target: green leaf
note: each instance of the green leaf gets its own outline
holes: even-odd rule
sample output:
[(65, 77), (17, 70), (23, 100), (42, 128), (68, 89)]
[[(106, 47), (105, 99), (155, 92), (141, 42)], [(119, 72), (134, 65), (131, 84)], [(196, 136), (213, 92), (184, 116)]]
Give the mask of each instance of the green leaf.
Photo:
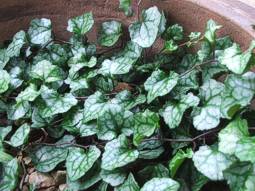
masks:
[(30, 110), (30, 107), (29, 102), (25, 101), (18, 103), (15, 104), (10, 106), (10, 109), (9, 107), (7, 113), (8, 115), (8, 119), (13, 120), (17, 120), (24, 117)]
[(4, 141), (5, 137), (11, 132), (12, 128), (11, 126), (6, 126), (8, 127), (0, 127), (0, 142)]
[(67, 177), (67, 186), (71, 191), (84, 190), (85, 190), (92, 186), (98, 182), (102, 179), (100, 175), (101, 169), (99, 163), (95, 163), (93, 166), (84, 176), (79, 179), (75, 181), (70, 181)]
[(199, 172), (200, 172), (211, 180), (223, 180), (223, 171), (229, 167), (232, 163), (232, 160), (226, 155), (217, 150), (214, 146), (210, 147), (206, 145), (204, 146), (200, 146), (199, 150), (194, 153), (193, 158), (192, 157), (195, 166)]
[(219, 25), (218, 26), (216, 22), (211, 19), (207, 22), (207, 23), (205, 35), (204, 35), (207, 40), (212, 44), (214, 44), (216, 40), (216, 31), (222, 27), (222, 26)]
[(87, 98), (84, 104), (83, 119), (84, 122), (86, 122), (90, 121), (94, 119), (97, 119), (100, 114), (104, 112), (104, 108), (106, 104), (106, 99), (104, 95), (101, 92), (97, 91), (92, 95)]
[(14, 147), (18, 147), (22, 145), (27, 142), (29, 133), (30, 131), (30, 126), (26, 123), (24, 124), (18, 128), (14, 134), (12, 136), (10, 140), (10, 144)]
[(71, 93), (67, 93), (63, 96), (58, 94), (58, 92), (45, 86), (42, 86), (41, 89), (41, 96), (45, 102), (46, 103), (46, 107), (42, 110), (42, 115), (44, 118), (49, 117), (56, 114), (63, 113), (67, 112), (71, 107), (75, 106), (78, 102), (75, 98)]
[(69, 57), (69, 55), (64, 45), (58, 44), (51, 44), (47, 46), (47, 49), (49, 53), (50, 59), (51, 57), (50, 61), (54, 64), (59, 65), (64, 65), (68, 59)]
[(164, 165), (160, 164), (155, 164), (157, 165), (148, 165), (143, 169), (138, 172), (139, 179), (143, 180), (145, 182), (151, 179), (156, 177), (159, 178), (168, 178), (169, 176), (169, 171)]
[(19, 31), (21, 32), (16, 33), (13, 38), (12, 42), (11, 42), (6, 50), (6, 54), (11, 58), (12, 57), (18, 57), (20, 55), (20, 51), (23, 46), (26, 42), (26, 33), (23, 31)]
[(119, 104), (125, 108), (127, 110), (129, 110), (137, 106), (138, 105), (142, 104), (146, 102), (146, 96), (141, 94), (136, 97), (133, 96), (130, 91), (126, 90), (124, 90), (120, 92), (110, 101), (113, 103)]
[(184, 160), (188, 158), (188, 159), (192, 158), (193, 154), (193, 153), (192, 149), (187, 149), (185, 153), (181, 148), (173, 157), (170, 161), (169, 164), (169, 168), (171, 175), (172, 179), (174, 177), (177, 171), (181, 165), (184, 161)]
[(142, 21), (138, 21), (134, 23), (129, 26), (130, 37), (132, 41), (136, 43), (140, 46), (144, 48), (148, 48), (148, 47), (152, 46), (152, 45), (156, 39), (157, 35), (158, 35), (161, 18), (161, 15), (157, 7), (155, 6), (154, 6), (142, 12)]
[(10, 81), (11, 80), (10, 76), (7, 71), (3, 70), (0, 70), (0, 93), (3, 93), (8, 90)]
[(112, 186), (114, 186), (112, 187), (118, 186), (124, 182), (126, 178), (127, 173), (122, 170), (116, 169), (111, 171), (105, 170), (102, 169), (100, 175), (103, 180), (103, 181), (108, 183)]
[[(33, 152), (30, 153), (30, 156), (34, 165), (35, 165), (36, 170), (40, 171), (41, 172), (49, 172), (53, 170), (58, 164), (66, 160), (67, 155), (68, 153), (68, 149), (63, 146), (65, 145), (61, 146), (39, 146), (35, 148), (34, 148)], [(56, 145), (66, 143), (70, 143), (73, 139), (73, 137), (67, 135), (57, 142), (56, 141)]]
[(131, 16), (133, 13), (131, 2), (131, 0), (119, 0), (119, 8), (123, 10), (126, 16)]
[(222, 55), (219, 58), (220, 64), (225, 65), (228, 69), (234, 73), (239, 74), (241, 74), (248, 70), (250, 67), (251, 62), (252, 58), (252, 54), (255, 47), (255, 41), (252, 41), (252, 42), (248, 50), (243, 53), (239, 45), (235, 43), (230, 47), (224, 50)]
[(206, 130), (214, 128), (220, 123), (221, 111), (220, 107), (221, 107), (222, 102), (222, 98), (221, 94), (224, 89), (224, 85), (223, 84), (212, 79), (207, 81), (200, 87), (200, 89), (199, 96), (202, 102), (202, 107), (199, 107), (197, 112), (193, 119), (193, 124), (197, 130)]
[(125, 166), (126, 165), (130, 163), (135, 161), (138, 157), (139, 153), (137, 150), (129, 148), (129, 144), (130, 144), (129, 140), (123, 135), (120, 135), (118, 138), (113, 140), (109, 142), (105, 145), (105, 152), (103, 153), (102, 160), (101, 168), (102, 168), (106, 170), (113, 170), (119, 167)]
[(70, 149), (68, 155), (66, 159), (66, 163), (67, 173), (71, 181), (74, 181), (78, 179), (84, 175), (93, 165), (98, 158), (99, 158), (101, 153), (99, 149), (95, 146), (90, 146), (92, 147), (89, 147), (88, 151), (84, 151), (83, 149), (79, 148), (74, 148)]
[(160, 127), (159, 122), (159, 115), (156, 113), (152, 112), (148, 109), (143, 112), (136, 113), (134, 117), (135, 123), (134, 130), (134, 134), (133, 141), (134, 145), (138, 146), (142, 141), (145, 137), (148, 137), (152, 135), (156, 129)]
[(255, 152), (253, 148), (254, 148), (255, 144), (255, 137), (242, 137), (237, 143), (236, 145), (235, 154), (237, 158), (241, 161), (249, 161), (253, 163), (255, 162)]
[[(9, 154), (5, 152), (1, 149), (0, 150), (0, 163), (7, 163), (13, 159), (13, 157)], [(1, 187), (1, 182), (0, 184), (0, 189)]]
[[(24, 81), (22, 78), (23, 73), (22, 69), (23, 70), (20, 66), (16, 66), (12, 68), (11, 69), (9, 72), (9, 74), (11, 78), (10, 83), (10, 87), (13, 89), (15, 89), (21, 86)], [(22, 63), (16, 63), (20, 65), (23, 63), (21, 62)], [(25, 62), (24, 63), (25, 65)]]
[(37, 86), (34, 84), (29, 84), (29, 86), (19, 93), (17, 97), (16, 98), (16, 102), (19, 103), (24, 101), (28, 101), (31, 102), (35, 100), (40, 94), (40, 91), (37, 90)]
[(219, 151), (223, 152), (223, 153), (231, 155), (234, 154), (237, 146), (237, 142), (246, 136), (249, 136), (248, 125), (246, 120), (242, 120), (240, 117), (237, 118), (226, 126), (225, 128), (220, 131), (218, 135), (219, 139)]
[(108, 187), (108, 183), (104, 182), (101, 182), (97, 189), (95, 190), (98, 191), (107, 191)]
[(171, 129), (174, 128), (178, 127), (182, 119), (184, 112), (190, 107), (194, 107), (198, 105), (199, 103), (199, 98), (195, 96), (191, 93), (186, 94), (188, 95), (183, 95), (178, 103), (168, 103), (165, 109), (163, 110), (162, 115), (166, 124), (168, 124), (168, 125)]
[(161, 191), (178, 191), (180, 186), (179, 183), (169, 178), (154, 178), (152, 179), (144, 184), (144, 185), (141, 189), (141, 191), (150, 191), (154, 190)]
[(71, 133), (78, 134), (82, 137), (90, 136), (93, 135), (97, 133), (97, 126), (96, 122), (92, 121), (88, 123), (84, 123), (83, 120), (83, 111), (81, 110), (75, 110), (75, 111), (71, 109), (68, 113), (64, 118), (64, 120), (61, 125), (65, 129), (69, 132)]
[(59, 81), (63, 79), (63, 75), (64, 75), (62, 70), (58, 67), (54, 65), (50, 62), (46, 60), (42, 60), (35, 65), (33, 65), (31, 71), (30, 76), (35, 79), (39, 79), (45, 81), (43, 82), (49, 83)]
[(179, 41), (183, 39), (184, 35), (183, 31), (183, 27), (178, 24), (175, 24), (171, 26), (167, 28), (167, 29), (164, 35), (164, 38), (167, 40)]
[(70, 32), (72, 32), (78, 35), (83, 35), (87, 33), (92, 27), (94, 23), (94, 21), (93, 17), (92, 12), (87, 12), (89, 13), (84, 13), (83, 15), (79, 16), (76, 17), (68, 20), (68, 25), (67, 30)]
[(36, 106), (33, 110), (32, 115), (32, 123), (31, 127), (34, 128), (39, 128), (47, 126), (51, 121), (53, 116), (52, 116), (48, 118), (43, 118), (41, 113), (39, 109)]
[(0, 69), (3, 69), (9, 61), (10, 58), (7, 53), (6, 49), (0, 49)]
[(116, 104), (108, 104), (104, 107), (104, 111), (100, 114), (98, 119), (97, 122), (97, 126), (98, 130), (97, 135), (100, 140), (111, 140), (117, 137), (118, 135), (118, 133), (121, 129), (124, 122), (124, 108)]
[(124, 183), (119, 186), (114, 188), (114, 191), (138, 191), (140, 190), (139, 186), (134, 177), (132, 173), (130, 173), (127, 179), (126, 179)]
[(243, 76), (233, 74), (229, 75), (228, 76), (225, 81), (225, 88), (223, 92), (222, 93), (222, 98), (221, 109), (222, 117), (230, 119), (238, 110), (250, 104), (255, 92), (255, 73), (251, 72), (248, 72), (242, 75)]
[(120, 52), (115, 56), (110, 59), (107, 59), (103, 61), (102, 66), (99, 70), (99, 74), (100, 73), (104, 75), (114, 75), (125, 74), (129, 72), (133, 65), (141, 55), (142, 50), (143, 49), (136, 44), (137, 43), (132, 42), (128, 42), (124, 50)]
[(224, 177), (227, 181), (230, 187), (231, 191), (252, 191), (254, 188), (255, 182), (254, 165), (250, 164), (252, 163), (242, 162), (236, 162), (223, 172), (224, 176)]
[(163, 96), (169, 93), (176, 85), (179, 79), (179, 75), (176, 73), (172, 71), (171, 70), (168, 76), (165, 72), (164, 72), (160, 70), (155, 70), (151, 75), (145, 82), (144, 85), (146, 91), (148, 91), (147, 99), (147, 103), (151, 103), (155, 98), (159, 96)]
[(43, 18), (41, 19), (35, 19), (31, 21), (30, 26), (28, 31), (28, 35), (31, 43), (34, 44), (39, 45), (43, 45), (47, 43), (52, 40), (52, 27), (51, 22), (49, 19)]
[(101, 30), (99, 34), (99, 38), (98, 40), (100, 45), (103, 46), (109, 47), (114, 45), (118, 40), (122, 33), (121, 23), (117, 21), (109, 21), (107, 22), (103, 22), (101, 28)]
[(1, 179), (0, 184), (0, 190), (3, 191), (8, 191), (13, 190), (17, 187), (19, 178), (19, 167), (18, 160), (15, 158), (14, 158), (5, 165), (3, 171), (3, 179)]

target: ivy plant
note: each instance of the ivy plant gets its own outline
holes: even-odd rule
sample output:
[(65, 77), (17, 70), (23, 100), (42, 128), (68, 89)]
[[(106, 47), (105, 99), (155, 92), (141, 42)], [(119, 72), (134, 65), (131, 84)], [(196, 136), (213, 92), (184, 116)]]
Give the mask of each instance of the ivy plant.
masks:
[[(173, 191), (184, 190), (197, 191), (205, 189), (209, 181), (218, 181), (232, 191), (253, 191), (255, 183), (255, 144), (254, 119), (255, 111), (253, 101), (255, 90), (255, 74), (252, 70), (255, 58), (254, 52), (255, 40), (245, 52), (228, 36), (218, 38), (217, 33), (222, 27), (212, 20), (208, 20), (203, 33), (194, 31), (187, 35), (187, 30), (178, 24), (168, 25), (164, 12), (154, 6), (141, 11), (141, 15), (136, 15), (137, 20), (130, 24), (127, 31), (123, 22), (112, 20), (96, 22), (91, 11), (67, 20), (67, 29), (71, 37), (68, 41), (55, 38), (52, 28), (52, 22), (46, 18), (37, 18), (31, 21), (27, 31), (18, 31), (8, 43), (1, 46), (0, 55), (0, 191), (7, 191), (28, 188), (42, 190), (38, 185), (29, 185), (24, 179), (32, 169), (37, 172), (48, 174), (61, 170), (66, 173), (65, 191), (91, 190), (104, 191), (108, 190), (121, 191)], [(135, 15), (131, 0), (120, 0), (119, 8), (128, 16)], [(99, 25), (97, 39), (93, 43), (86, 34), (92, 30), (95, 24)], [(156, 44), (157, 39), (163, 43), (162, 50)]]

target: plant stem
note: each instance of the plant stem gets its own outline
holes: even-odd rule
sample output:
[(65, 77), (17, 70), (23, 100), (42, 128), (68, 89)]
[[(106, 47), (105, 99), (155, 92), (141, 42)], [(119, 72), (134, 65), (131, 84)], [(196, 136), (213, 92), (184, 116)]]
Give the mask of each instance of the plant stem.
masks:
[(181, 78), (185, 76), (191, 72), (195, 69), (201, 66), (211, 63), (217, 62), (219, 61), (212, 59), (214, 60), (210, 60), (200, 63), (201, 64), (196, 64), (193, 66), (188, 70), (180, 75), (180, 79)]

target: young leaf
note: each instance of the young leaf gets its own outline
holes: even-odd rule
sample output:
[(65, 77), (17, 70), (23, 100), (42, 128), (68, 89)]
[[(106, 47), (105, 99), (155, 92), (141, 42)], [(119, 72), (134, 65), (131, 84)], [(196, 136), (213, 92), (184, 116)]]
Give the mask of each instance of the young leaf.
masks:
[(235, 154), (237, 158), (241, 161), (249, 161), (253, 163), (255, 162), (255, 152), (253, 148), (254, 148), (255, 144), (255, 137), (242, 137), (237, 143), (236, 145)]
[(164, 72), (160, 70), (155, 70), (151, 75), (145, 82), (144, 85), (145, 90), (148, 91), (147, 99), (147, 103), (151, 103), (155, 98), (159, 96), (163, 96), (169, 93), (176, 85), (179, 79), (179, 75), (176, 73), (172, 71), (168, 75)]
[(164, 38), (167, 40), (179, 41), (183, 39), (184, 36), (183, 31), (183, 27), (178, 24), (175, 24), (171, 26), (167, 28), (167, 29), (164, 35)]
[(231, 71), (237, 74), (242, 74), (247, 70), (251, 67), (250, 66), (252, 58), (253, 51), (255, 47), (255, 41), (252, 41), (252, 42), (249, 48), (246, 52), (242, 53), (242, 51), (239, 45), (235, 43), (230, 47), (224, 50), (222, 55), (219, 58), (220, 64), (224, 65)]
[(198, 105), (199, 103), (199, 98), (195, 96), (191, 93), (187, 93), (189, 94), (182, 96), (180, 100), (177, 104), (173, 103), (168, 103), (166, 108), (163, 110), (162, 115), (164, 119), (165, 123), (169, 124), (168, 125), (171, 129), (174, 128), (178, 127), (182, 119), (184, 113), (186, 109), (187, 109), (190, 107), (194, 107)]
[(116, 169), (111, 171), (105, 170), (102, 169), (100, 175), (103, 180), (103, 181), (108, 183), (112, 186), (114, 186), (112, 187), (118, 186), (124, 182), (126, 178), (127, 173), (122, 170)]
[(0, 184), (0, 190), (2, 191), (6, 191), (15, 190), (16, 186), (17, 188), (19, 177), (19, 164), (17, 159), (15, 158), (5, 164), (3, 171), (3, 179), (1, 179)]
[(133, 12), (131, 5), (131, 0), (119, 0), (119, 8), (123, 10), (126, 16), (131, 16)]
[(9, 85), (11, 78), (7, 71), (3, 70), (0, 69), (0, 93), (3, 93), (8, 90), (9, 86)]
[(185, 153), (181, 148), (173, 157), (170, 161), (169, 164), (169, 168), (171, 175), (172, 179), (174, 177), (177, 171), (186, 158), (192, 158), (193, 154), (193, 153), (192, 149), (187, 149)]
[(99, 38), (98, 40), (100, 45), (103, 46), (109, 47), (114, 45), (118, 40), (122, 33), (121, 23), (117, 21), (108, 21), (110, 22), (106, 22), (102, 23), (101, 30), (101, 32), (99, 34)]
[(133, 141), (134, 145), (138, 146), (142, 141), (144, 137), (148, 137), (152, 135), (157, 128), (159, 128), (159, 115), (156, 113), (152, 112), (148, 109), (141, 113), (142, 112), (135, 114), (134, 119), (135, 120), (134, 133)]
[(219, 151), (223, 152), (223, 153), (231, 155), (232, 154), (234, 154), (237, 146), (237, 142), (243, 138), (247, 136), (249, 136), (248, 125), (246, 120), (242, 120), (241, 118), (236, 118), (236, 119), (227, 125), (227, 127), (226, 127), (220, 131), (218, 135), (219, 139)]
[(18, 147), (22, 145), (27, 142), (29, 133), (30, 131), (30, 126), (26, 123), (24, 124), (18, 128), (14, 134), (12, 136), (10, 140), (10, 144), (14, 147)]
[(42, 111), (42, 116), (45, 118), (49, 117), (56, 114), (63, 113), (67, 112), (71, 107), (75, 106), (78, 102), (75, 98), (71, 93), (67, 93), (63, 96), (59, 95), (58, 92), (52, 89), (50, 89), (46, 86), (42, 86), (41, 89), (41, 96), (44, 101), (45, 101), (46, 105), (46, 106)]
[(93, 165), (98, 158), (99, 158), (101, 153), (99, 149), (95, 146), (90, 146), (92, 147), (89, 147), (88, 151), (84, 151), (83, 149), (79, 148), (74, 148), (70, 149), (68, 155), (66, 159), (66, 164), (67, 172), (68, 176), (71, 181), (74, 181), (78, 179), (84, 175)]
[(141, 189), (141, 191), (150, 191), (154, 190), (161, 191), (178, 191), (180, 186), (179, 183), (169, 178), (154, 178), (152, 179), (144, 184), (144, 185)]
[(11, 42), (6, 50), (6, 54), (11, 58), (12, 57), (18, 57), (20, 55), (20, 51), (23, 46), (26, 42), (26, 33), (23, 31), (19, 31), (21, 32), (16, 33), (13, 38), (12, 42)]
[(55, 82), (63, 79), (63, 75), (64, 75), (62, 70), (58, 67), (54, 65), (50, 62), (46, 60), (42, 60), (35, 65), (33, 65), (31, 71), (30, 76), (35, 79), (39, 79), (42, 80), (47, 83)]
[(216, 31), (222, 27), (221, 25), (217, 25), (217, 23), (211, 19), (210, 19), (207, 23), (205, 35), (204, 35), (207, 40), (212, 44), (214, 44), (216, 40)]
[(206, 145), (205, 146), (201, 146), (198, 151), (195, 152), (192, 159), (197, 170), (210, 179), (215, 181), (218, 180), (223, 180), (223, 171), (229, 167), (232, 163), (232, 160), (226, 155), (217, 150), (214, 146), (210, 147)]
[(159, 27), (161, 19), (161, 15), (157, 7), (154, 6), (142, 12), (142, 20), (130, 25), (129, 27), (130, 37), (132, 41), (136, 43), (140, 46), (144, 48), (147, 48), (151, 46), (154, 42), (155, 41), (159, 31)]
[(221, 115), (221, 109), (220, 109), (222, 101), (222, 97), (221, 94), (224, 89), (224, 85), (223, 84), (212, 79), (207, 81), (200, 87), (200, 98), (203, 104), (203, 107), (199, 107), (198, 110), (193, 119), (193, 124), (197, 130), (206, 130), (214, 128), (219, 124)]
[(250, 164), (252, 163), (242, 162), (236, 162), (223, 172), (224, 176), (224, 177), (227, 181), (230, 187), (231, 191), (242, 191), (240, 190), (247, 191), (252, 191), (254, 188), (255, 181), (254, 180), (255, 177), (254, 172), (254, 165)]
[(120, 135), (118, 138), (113, 140), (109, 142), (105, 145), (105, 152), (103, 153), (102, 160), (101, 168), (105, 169), (106, 170), (113, 170), (119, 167), (125, 166), (126, 165), (134, 161), (138, 158), (139, 153), (137, 150), (129, 148), (129, 141), (124, 135)]
[(83, 35), (87, 33), (92, 27), (94, 23), (94, 21), (93, 17), (92, 12), (87, 12), (89, 13), (84, 13), (83, 15), (79, 16), (76, 17), (68, 20), (68, 25), (67, 29), (69, 32), (73, 32), (75, 34), (79, 35)]
[(31, 21), (30, 26), (28, 32), (28, 34), (30, 41), (32, 44), (41, 45), (41, 46), (47, 43), (52, 40), (52, 27), (51, 22), (49, 19), (43, 18), (41, 19), (35, 19)]
[(140, 190), (139, 186), (134, 177), (132, 173), (130, 173), (127, 179), (126, 179), (124, 183), (119, 186), (114, 188), (114, 191), (138, 191)]

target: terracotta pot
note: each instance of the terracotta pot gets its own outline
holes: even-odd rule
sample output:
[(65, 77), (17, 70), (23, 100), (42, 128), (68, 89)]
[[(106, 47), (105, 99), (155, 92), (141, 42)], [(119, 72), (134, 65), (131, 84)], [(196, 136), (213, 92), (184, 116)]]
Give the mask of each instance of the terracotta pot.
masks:
[[(122, 21), (127, 25), (136, 19), (133, 17), (127, 19), (118, 7), (118, 0), (35, 0), (5, 0), (0, 5), (0, 41), (10, 39), (19, 29), (27, 29), (32, 18), (44, 17), (52, 19), (55, 34), (58, 38), (67, 39), (69, 34), (66, 30), (67, 22), (68, 18), (76, 16), (88, 11), (92, 11), (96, 20), (97, 24), (108, 19), (118, 19)], [(252, 0), (245, 0), (246, 3), (243, 3), (244, 0), (152, 0), (141, 0), (141, 9), (149, 6), (156, 5), (161, 9), (164, 10), (171, 23), (179, 23), (184, 26), (187, 33), (193, 31), (203, 31), (206, 21), (211, 18), (215, 20), (220, 24), (224, 25), (224, 28), (220, 31), (220, 35), (224, 35), (228, 34), (243, 47), (247, 47), (251, 40), (255, 38), (255, 33), (251, 25), (255, 23), (255, 13)], [(95, 39), (97, 27), (94, 27), (93, 31), (90, 32), (90, 38)], [(134, 0), (134, 9), (135, 7), (136, 1)]]

